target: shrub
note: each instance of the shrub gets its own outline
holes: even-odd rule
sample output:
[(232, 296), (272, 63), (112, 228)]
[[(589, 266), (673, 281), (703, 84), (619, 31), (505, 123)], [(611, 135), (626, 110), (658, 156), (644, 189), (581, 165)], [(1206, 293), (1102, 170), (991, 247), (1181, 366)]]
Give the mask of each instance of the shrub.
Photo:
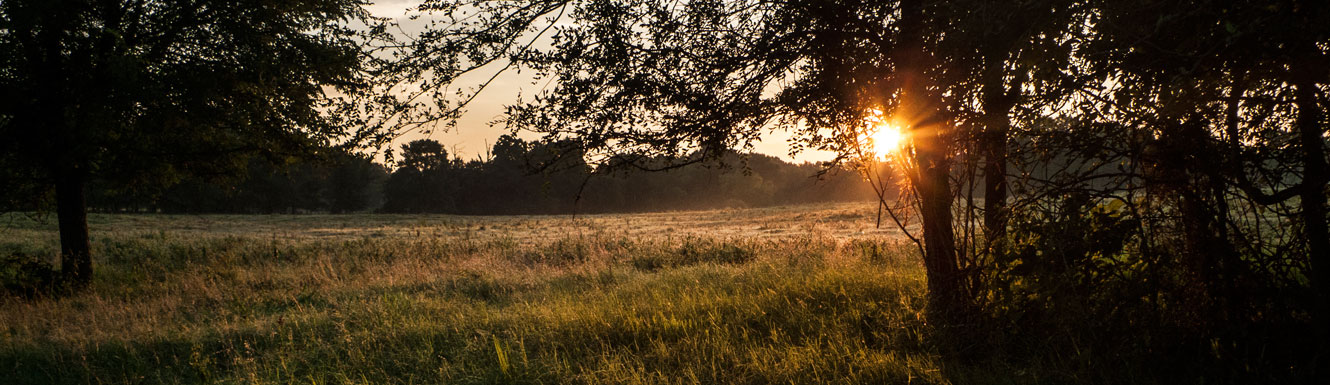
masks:
[(59, 275), (50, 263), (37, 260), (22, 253), (13, 253), (0, 260), (0, 283), (8, 293), (25, 297), (33, 297), (41, 295), (49, 295), (53, 293), (59, 284)]

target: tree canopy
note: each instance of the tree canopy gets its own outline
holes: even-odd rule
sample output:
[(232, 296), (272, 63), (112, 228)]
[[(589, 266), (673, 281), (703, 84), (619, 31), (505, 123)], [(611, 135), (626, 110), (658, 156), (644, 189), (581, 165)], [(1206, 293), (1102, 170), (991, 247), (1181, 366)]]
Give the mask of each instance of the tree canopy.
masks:
[(354, 139), (356, 116), (328, 114), (348, 100), (362, 96), (369, 83), (365, 43), (374, 31), (355, 26), (374, 23), (357, 0), (232, 1), (80, 0), (14, 0), (0, 3), (0, 132), (4, 167), (24, 185), (54, 187), (62, 238), (63, 272), (76, 282), (88, 282), (91, 272), (85, 215), (84, 187), (91, 178), (127, 186), (160, 184), (192, 173), (219, 174), (241, 169), (246, 155), (261, 154), (276, 158)]

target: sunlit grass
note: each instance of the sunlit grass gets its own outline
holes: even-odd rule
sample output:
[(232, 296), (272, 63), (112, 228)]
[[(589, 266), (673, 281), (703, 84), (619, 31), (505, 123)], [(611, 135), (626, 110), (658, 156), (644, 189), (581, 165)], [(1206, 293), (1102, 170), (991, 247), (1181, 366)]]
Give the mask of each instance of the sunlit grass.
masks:
[[(663, 231), (653, 237), (611, 232), (591, 220), (585, 233), (544, 241), (538, 229), (505, 231), (556, 218), (402, 217), (216, 217), (96, 216), (92, 222), (99, 274), (90, 291), (60, 299), (4, 297), (0, 302), (0, 367), (13, 372), (13, 383), (243, 382), (248, 383), (507, 383), (650, 383), (891, 382), (940, 378), (931, 353), (922, 347), (921, 278), (917, 264), (902, 256), (884, 257), (866, 245), (898, 249), (889, 238), (853, 241), (808, 232), (782, 239), (712, 238)], [(3, 247), (36, 255), (52, 255), (54, 236), (47, 223), (11, 221)], [(627, 216), (595, 219), (610, 222), (636, 219)], [(791, 228), (774, 219), (766, 218), (770, 227)], [(344, 225), (359, 230), (327, 234)]]
[[(783, 211), (764, 210), (603, 216), (583, 220), (556, 238), (544, 232), (567, 217), (480, 218), (436, 216), (221, 217), (95, 216), (93, 226), (98, 273), (90, 290), (60, 299), (0, 296), (0, 369), (7, 384), (100, 383), (864, 383), (1039, 382), (1041, 376), (1017, 373), (993, 363), (956, 365), (942, 359), (923, 311), (925, 283), (914, 249), (887, 233), (873, 233), (848, 225), (863, 221), (871, 206), (832, 206)], [(1, 244), (5, 252), (53, 253), (55, 237), (48, 223), (14, 221)], [(730, 216), (745, 236), (706, 236), (694, 232), (663, 229)], [(623, 222), (654, 225), (656, 236), (620, 228)], [(763, 228), (788, 230), (779, 237), (763, 237)]]

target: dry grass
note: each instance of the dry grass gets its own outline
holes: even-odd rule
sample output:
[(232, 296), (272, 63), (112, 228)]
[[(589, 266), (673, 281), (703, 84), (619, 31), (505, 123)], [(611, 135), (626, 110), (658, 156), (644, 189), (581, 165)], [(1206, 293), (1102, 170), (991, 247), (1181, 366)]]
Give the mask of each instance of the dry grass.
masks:
[[(604, 234), (642, 239), (675, 238), (693, 236), (717, 238), (773, 239), (801, 236), (829, 237), (839, 239), (864, 238), (891, 238), (900, 234), (895, 228), (874, 228), (874, 206), (870, 203), (837, 203), (827, 204), (745, 209), (659, 212), (655, 213), (540, 216), (474, 216), (411, 214), (285, 215), (116, 215), (92, 214), (89, 219), (94, 238), (132, 233), (155, 234), (164, 232), (177, 236), (216, 236), (261, 237), (284, 241), (325, 240), (343, 240), (367, 237), (439, 238), (467, 240), (509, 239), (521, 243), (545, 243), (573, 236)], [(0, 217), (0, 238), (32, 245), (47, 243), (50, 248), (55, 246), (54, 219), (43, 221), (19, 215)]]
[[(0, 371), (7, 372), (6, 383), (944, 383), (956, 378), (983, 378), (987, 373), (947, 368), (928, 340), (928, 327), (922, 311), (924, 283), (916, 256), (890, 231), (872, 229), (871, 204), (570, 217), (385, 216), (381, 215), (227, 216), (96, 215), (91, 221), (98, 273), (91, 290), (59, 299), (0, 296)], [(53, 224), (12, 216), (0, 239), (0, 251), (52, 256), (56, 247)]]

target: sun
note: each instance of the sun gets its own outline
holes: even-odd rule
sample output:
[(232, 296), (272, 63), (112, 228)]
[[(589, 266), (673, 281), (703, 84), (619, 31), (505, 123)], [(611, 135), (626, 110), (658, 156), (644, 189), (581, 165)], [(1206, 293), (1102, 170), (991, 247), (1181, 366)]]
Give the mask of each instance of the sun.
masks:
[(905, 138), (904, 134), (899, 127), (889, 123), (878, 123), (873, 127), (875, 131), (871, 134), (872, 148), (874, 153), (881, 157), (886, 157), (900, 151), (902, 145)]
[(863, 119), (863, 125), (857, 139), (857, 150), (862, 157), (881, 161), (889, 161), (899, 155), (908, 144), (908, 135), (898, 120), (885, 114), (882, 110), (873, 109), (869, 111)]

